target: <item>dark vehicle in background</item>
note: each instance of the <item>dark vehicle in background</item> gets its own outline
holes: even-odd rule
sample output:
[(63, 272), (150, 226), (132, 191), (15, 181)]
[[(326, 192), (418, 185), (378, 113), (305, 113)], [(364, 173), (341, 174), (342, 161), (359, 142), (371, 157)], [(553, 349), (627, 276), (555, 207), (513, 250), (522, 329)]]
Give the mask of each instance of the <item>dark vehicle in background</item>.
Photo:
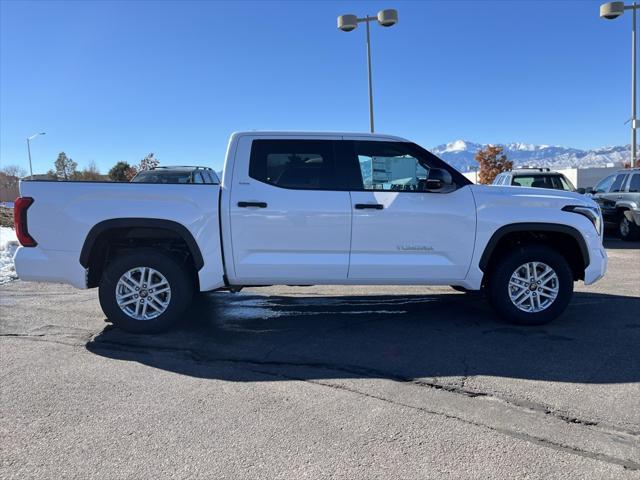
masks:
[(208, 167), (196, 166), (159, 166), (151, 169), (140, 172), (130, 181), (136, 183), (151, 183), (174, 184), (220, 184), (220, 180), (214, 170)]
[(636, 240), (640, 238), (640, 168), (621, 170), (602, 179), (593, 189), (586, 190), (600, 206), (605, 223), (615, 225), (619, 235), (623, 240)]
[[(574, 192), (577, 191), (573, 184), (561, 173), (552, 171), (548, 168), (539, 168), (523, 167), (525, 168), (516, 169), (501, 173), (494, 180), (493, 185), (508, 186), (534, 187), (570, 191)], [(584, 193), (582, 190), (578, 193)]]

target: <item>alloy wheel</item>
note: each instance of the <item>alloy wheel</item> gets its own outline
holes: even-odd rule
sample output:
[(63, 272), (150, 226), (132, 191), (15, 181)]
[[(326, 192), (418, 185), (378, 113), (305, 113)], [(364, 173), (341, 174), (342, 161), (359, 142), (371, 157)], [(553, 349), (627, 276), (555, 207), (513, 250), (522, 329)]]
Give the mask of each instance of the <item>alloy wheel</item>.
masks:
[(535, 313), (540, 312), (548, 308), (555, 300), (558, 295), (559, 289), (559, 279), (557, 274), (551, 267), (544, 263), (540, 262), (528, 262), (518, 267), (513, 273), (510, 278), (508, 286), (509, 297), (514, 305), (521, 311)]

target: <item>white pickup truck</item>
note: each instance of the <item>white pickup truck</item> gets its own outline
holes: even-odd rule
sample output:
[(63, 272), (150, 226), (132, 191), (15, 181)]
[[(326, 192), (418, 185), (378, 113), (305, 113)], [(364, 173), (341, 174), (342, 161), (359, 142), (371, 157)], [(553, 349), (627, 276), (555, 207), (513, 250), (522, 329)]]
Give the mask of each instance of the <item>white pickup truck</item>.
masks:
[(602, 244), (602, 217), (598, 207), (590, 198), (571, 192), (530, 188), (472, 185), (463, 175), (421, 147), (403, 138), (374, 134), (264, 132), (240, 132), (230, 137), (221, 184), (162, 184), (87, 182), (22, 181), (15, 207), (16, 230), (21, 246), (15, 254), (16, 271), (22, 280), (67, 283), (79, 288), (99, 288), (99, 301), (109, 321), (130, 332), (157, 332), (180, 320), (195, 291), (238, 290), (245, 286), (333, 284), (449, 285), (461, 290), (484, 290), (490, 303), (506, 320), (521, 324), (542, 324), (562, 314), (572, 296), (574, 280), (592, 284), (605, 274), (608, 259)]

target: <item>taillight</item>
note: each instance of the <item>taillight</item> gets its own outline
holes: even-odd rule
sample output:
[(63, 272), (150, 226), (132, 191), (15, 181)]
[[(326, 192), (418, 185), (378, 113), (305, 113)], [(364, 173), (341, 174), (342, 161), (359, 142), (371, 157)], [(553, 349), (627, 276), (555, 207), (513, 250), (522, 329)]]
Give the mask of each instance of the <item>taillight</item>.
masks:
[(27, 211), (34, 201), (32, 197), (18, 197), (14, 203), (14, 224), (17, 238), (21, 245), (25, 247), (33, 247), (37, 246), (37, 242), (32, 238), (28, 232), (27, 219)]

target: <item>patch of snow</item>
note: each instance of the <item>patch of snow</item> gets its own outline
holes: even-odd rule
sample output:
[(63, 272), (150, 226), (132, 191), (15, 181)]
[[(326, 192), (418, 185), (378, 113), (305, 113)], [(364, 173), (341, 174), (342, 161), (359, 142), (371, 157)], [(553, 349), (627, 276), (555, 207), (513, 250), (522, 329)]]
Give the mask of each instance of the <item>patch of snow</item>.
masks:
[(446, 148), (442, 151), (447, 152), (451, 152), (464, 151), (467, 149), (467, 145), (465, 141), (463, 140), (457, 140), (453, 142), (451, 142), (446, 144)]
[(14, 229), (7, 227), (0, 227), (0, 284), (3, 284), (17, 278), (15, 271), (13, 259), (14, 254), (19, 244)]

